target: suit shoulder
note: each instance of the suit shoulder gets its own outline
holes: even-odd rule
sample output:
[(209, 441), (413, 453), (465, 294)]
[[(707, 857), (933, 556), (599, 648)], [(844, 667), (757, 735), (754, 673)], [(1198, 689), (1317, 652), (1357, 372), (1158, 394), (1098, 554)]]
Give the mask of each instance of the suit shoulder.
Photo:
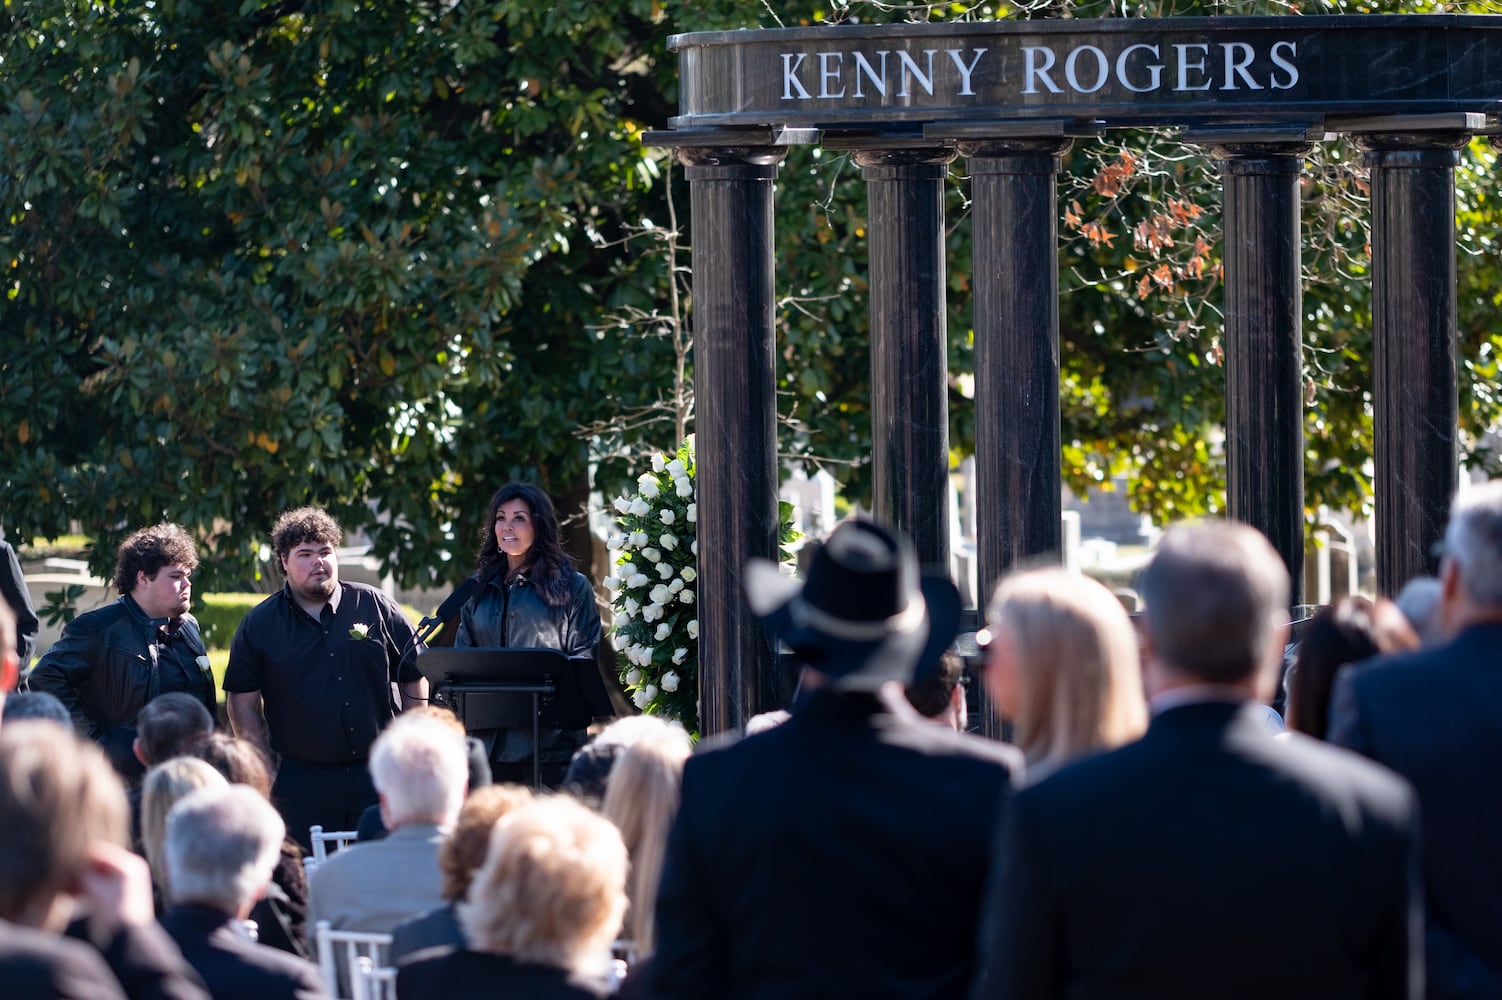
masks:
[(1346, 749), (1295, 733), (1290, 733), (1276, 741), (1275, 748), (1312, 783), (1322, 786), (1326, 791), (1338, 794), (1349, 793), (1363, 799), (1383, 801), (1408, 810), (1414, 807), (1416, 796), (1410, 784), (1401, 776), (1384, 766)]

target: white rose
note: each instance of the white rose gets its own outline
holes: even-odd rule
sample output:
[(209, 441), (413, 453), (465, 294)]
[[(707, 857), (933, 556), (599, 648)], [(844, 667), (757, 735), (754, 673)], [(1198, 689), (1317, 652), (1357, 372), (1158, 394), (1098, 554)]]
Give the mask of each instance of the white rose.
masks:
[(656, 453), (652, 456), (651, 465), (654, 472), (661, 473), (665, 467), (665, 460), (662, 453)]
[(639, 662), (644, 666), (650, 665), (654, 652), (654, 647), (642, 645), (639, 652), (640, 658)]
[(656, 566), (657, 571), (663, 580), (667, 580), (674, 576), (674, 570), (672, 566), (665, 562), (659, 562)]
[(661, 684), (662, 690), (669, 693), (676, 692), (682, 679), (673, 671), (668, 671), (661, 679)]
[(675, 479), (686, 476), (686, 468), (680, 459), (675, 458), (666, 464), (666, 471)]
[(649, 499), (655, 499), (661, 494), (658, 486), (656, 480), (648, 476), (643, 476), (639, 483), (641, 495)]
[(695, 597), (695, 592), (691, 589), (686, 588), (678, 594), (679, 601), (684, 604), (690, 604), (694, 603)]
[(635, 616), (640, 609), (640, 603), (631, 598), (627, 598), (624, 603), (624, 607), (628, 616)]
[(685, 567), (681, 572), (682, 579), (686, 582), (692, 582), (696, 577), (696, 570), (692, 566), (688, 567)]
[(669, 594), (675, 594), (682, 590), (684, 586), (684, 581), (680, 579), (675, 579), (668, 585), (666, 589)]
[(632, 701), (638, 709), (645, 709), (650, 702), (651, 698), (647, 694), (647, 689), (641, 687), (633, 695)]
[(642, 616), (644, 621), (648, 623), (656, 622), (662, 618), (664, 614), (664, 609), (662, 605), (658, 603), (653, 603), (646, 606), (642, 609)]
[[(678, 647), (674, 652), (671, 659), (674, 664), (682, 664), (686, 658), (688, 653), (688, 649), (684, 647)], [(666, 683), (663, 684), (666, 688)]]
[(608, 576), (601, 581), (608, 590), (615, 591), (621, 589), (621, 580), (613, 576)]
[(629, 578), (637, 573), (637, 569), (633, 563), (628, 561), (620, 565), (618, 569), (618, 576), (622, 578)]
[(668, 587), (662, 584), (657, 584), (649, 592), (650, 599), (655, 603), (666, 604), (675, 592)]
[(693, 619), (688, 624), (687, 629), (690, 639), (697, 639), (699, 635), (699, 624), (697, 619)]
[(631, 588), (636, 588), (646, 586), (649, 581), (648, 577), (642, 573), (635, 573), (627, 581), (627, 586)]
[(641, 554), (644, 558), (653, 563), (661, 562), (662, 556), (661, 551), (654, 547), (646, 547), (641, 550)]
[(660, 511), (660, 518), (664, 524), (672, 524), (677, 516), (672, 509), (666, 508)]
[(679, 540), (672, 533), (663, 533), (659, 538), (659, 543), (663, 549), (671, 551), (676, 549)]
[(642, 675), (640, 669), (632, 668), (625, 676), (625, 683), (633, 687), (641, 683)]
[(621, 548), (626, 540), (625, 535), (617, 533), (611, 535), (607, 541), (607, 549), (614, 550)]
[(620, 611), (615, 614), (613, 620), (615, 628), (619, 630), (627, 626), (630, 622), (630, 617), (625, 611)]
[(666, 622), (661, 622), (655, 632), (654, 637), (657, 641), (664, 641), (671, 635), (672, 629), (670, 624)]
[(637, 516), (643, 516), (650, 513), (651, 507), (642, 496), (637, 496), (631, 500), (628, 511), (624, 512)]
[(629, 538), (630, 544), (634, 547), (639, 549), (647, 545), (649, 540), (647, 534), (642, 531), (630, 533)]
[[(696, 556), (698, 555), (698, 551), (697, 540), (695, 539), (691, 544), (691, 553)], [(694, 520), (691, 517), (690, 520)]]
[(694, 495), (693, 482), (686, 478), (679, 478), (674, 480), (677, 495), (681, 498), (688, 498)]
[(659, 690), (656, 685), (649, 683), (641, 690), (646, 694), (648, 703), (657, 697)]
[(687, 507), (686, 516), (689, 523), (697, 523), (697, 503), (690, 503)]
[(619, 513), (626, 514), (630, 512), (630, 501), (625, 496), (616, 498), (612, 504)]

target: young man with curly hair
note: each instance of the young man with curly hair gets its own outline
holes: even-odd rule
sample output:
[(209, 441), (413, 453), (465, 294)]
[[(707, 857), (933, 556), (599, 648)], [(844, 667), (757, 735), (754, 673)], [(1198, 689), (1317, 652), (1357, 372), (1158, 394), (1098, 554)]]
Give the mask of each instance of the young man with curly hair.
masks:
[(118, 549), (114, 585), (120, 596), (116, 602), (76, 617), (30, 671), (26, 683), (29, 690), (51, 692), (67, 707), (79, 732), (99, 743), (122, 776), (134, 782), (144, 770), (133, 751), (137, 716), (144, 706), (160, 694), (182, 690), (204, 704), (212, 716), (216, 711), (216, 697), (207, 653), (196, 619), (188, 612), (192, 594), (191, 575), (199, 564), (193, 539), (180, 525), (165, 523), (140, 529), (128, 536)]

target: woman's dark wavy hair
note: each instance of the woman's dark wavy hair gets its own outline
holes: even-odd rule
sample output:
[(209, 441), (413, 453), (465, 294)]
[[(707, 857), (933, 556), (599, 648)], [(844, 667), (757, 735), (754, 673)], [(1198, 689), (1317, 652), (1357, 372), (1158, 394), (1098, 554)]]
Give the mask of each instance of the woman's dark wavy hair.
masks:
[(545, 492), (530, 483), (509, 483), (501, 488), (491, 499), (482, 529), (481, 544), (477, 554), (477, 576), (483, 581), (505, 574), (507, 563), (506, 555), (499, 550), (495, 535), (494, 526), (499, 508), (507, 502), (520, 499), (527, 505), (532, 517), (534, 539), (530, 554), (528, 577), (549, 606), (557, 607), (569, 604), (575, 563), (561, 548), (557, 519), (551, 500)]
[(1380, 654), (1417, 648), (1419, 640), (1394, 604), (1384, 599), (1375, 601), (1360, 595), (1351, 595), (1320, 611), (1307, 625), (1298, 647), (1289, 689), (1287, 724), (1290, 729), (1325, 740), (1332, 690), (1337, 674), (1342, 667)]

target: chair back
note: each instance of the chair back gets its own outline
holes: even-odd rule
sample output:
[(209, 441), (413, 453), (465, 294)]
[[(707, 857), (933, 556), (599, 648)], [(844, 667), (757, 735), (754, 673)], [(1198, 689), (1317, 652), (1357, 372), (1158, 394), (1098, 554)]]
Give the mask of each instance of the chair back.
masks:
[(396, 979), (397, 969), (393, 966), (378, 966), (369, 956), (361, 955), (356, 958), (351, 982), (352, 988), (352, 1000), (396, 1000)]
[(312, 848), (312, 859), (315, 866), (326, 860), (330, 851), (330, 843), (333, 850), (341, 849), (355, 842), (357, 838), (357, 831), (331, 831), (325, 832), (321, 825), (312, 825), (310, 829), (310, 841)]
[[(327, 919), (316, 922), (314, 936), (317, 954), (317, 962), (330, 996), (342, 1000), (357, 1000), (358, 994), (353, 992), (358, 973), (359, 961), (362, 957), (369, 960), (373, 968), (384, 967), (393, 938), (390, 933), (335, 930)], [(342, 988), (340, 983), (349, 984), (349, 988)]]

